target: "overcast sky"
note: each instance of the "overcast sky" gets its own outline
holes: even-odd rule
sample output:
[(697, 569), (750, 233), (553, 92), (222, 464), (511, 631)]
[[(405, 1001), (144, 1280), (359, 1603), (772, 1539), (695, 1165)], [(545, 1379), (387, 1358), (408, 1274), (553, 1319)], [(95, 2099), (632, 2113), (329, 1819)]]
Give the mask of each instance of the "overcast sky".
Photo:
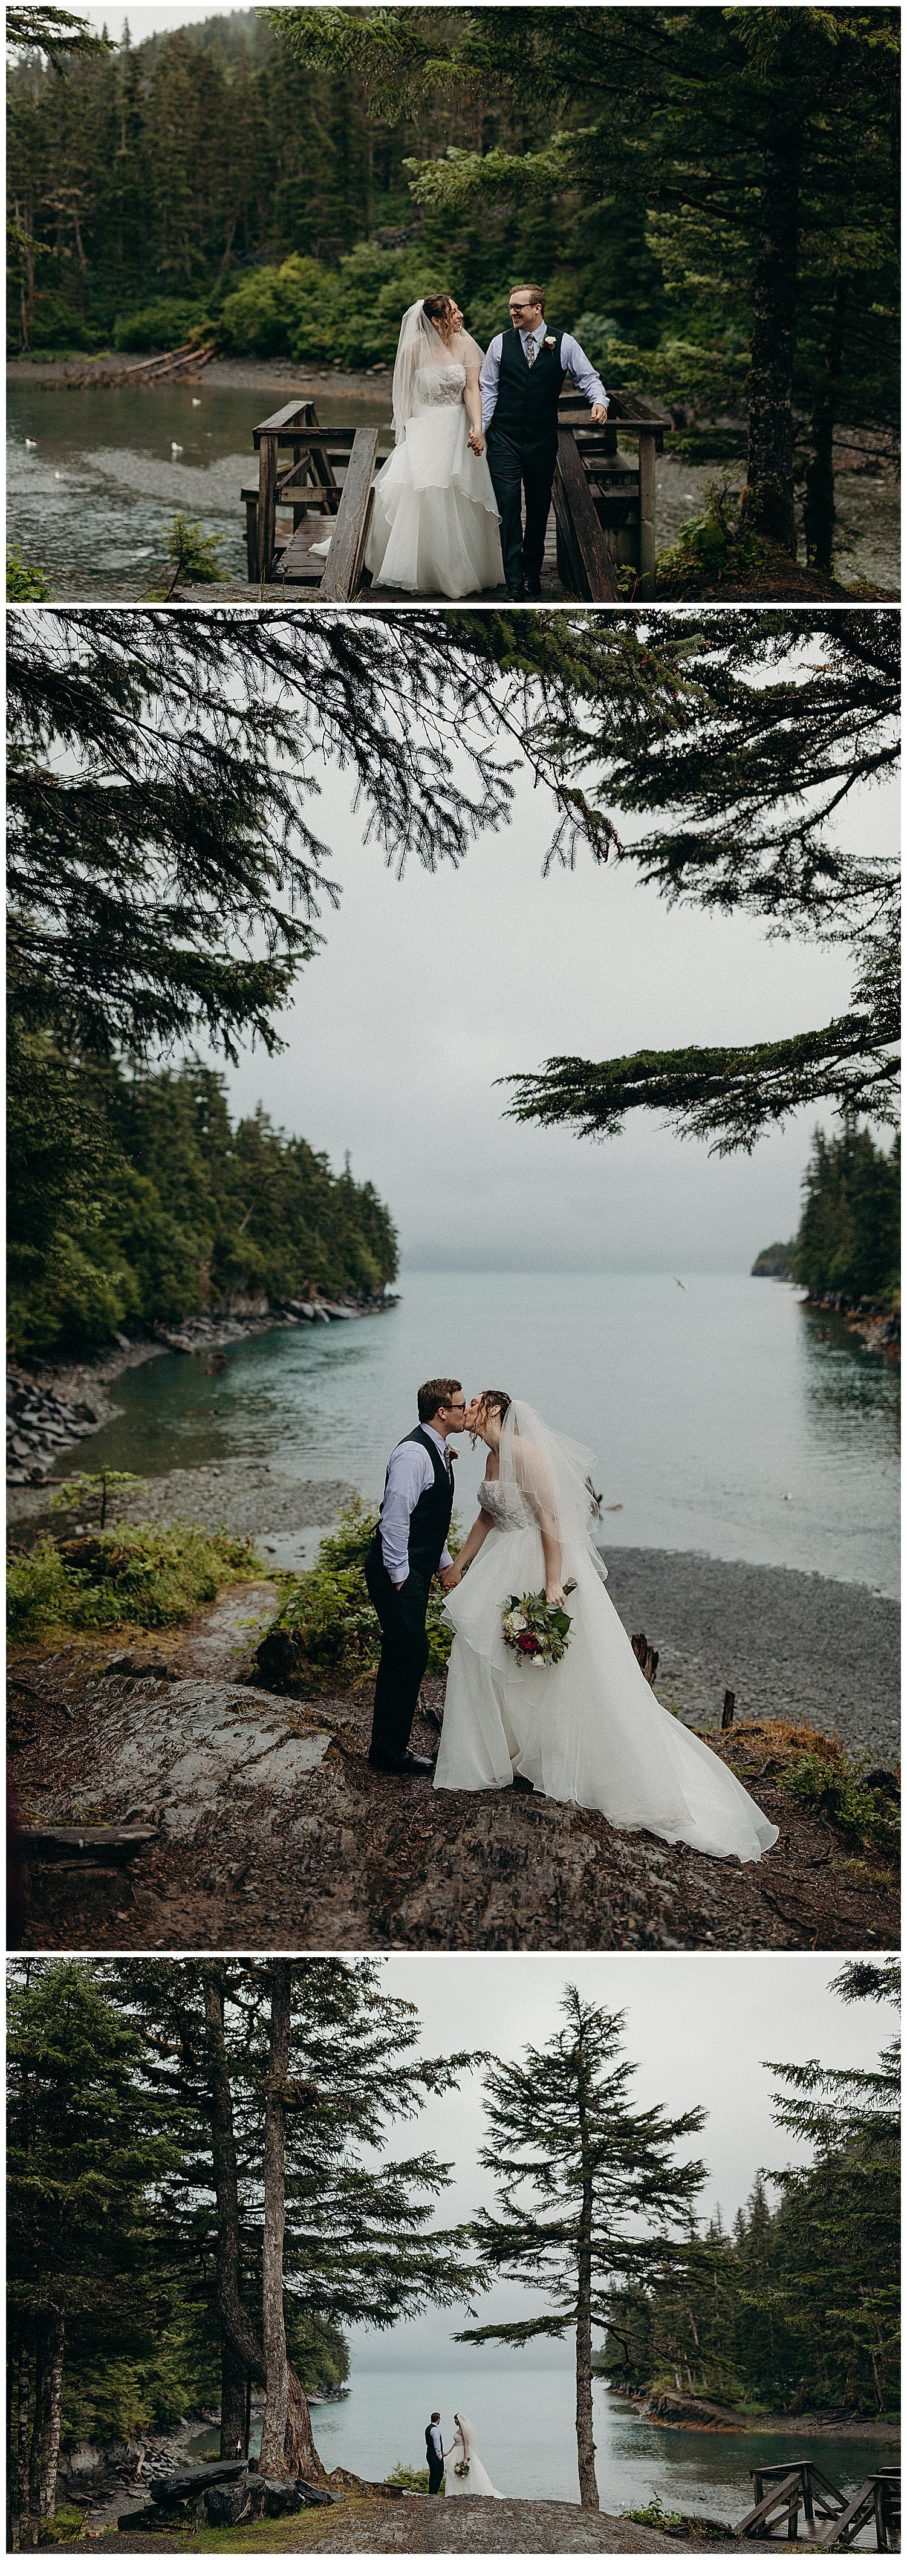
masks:
[[(687, 2151), (703, 2159), (710, 2175), (702, 2199), (707, 2215), (719, 2204), (727, 2221), (746, 2200), (757, 2172), (809, 2156), (771, 2123), (772, 2078), (764, 2063), (813, 2058), (870, 2067), (894, 2030), (894, 2011), (869, 2002), (847, 2007), (829, 1988), (844, 1959), (794, 1955), (650, 1955), (393, 1956), (384, 1963), (385, 1988), (415, 2003), (424, 2021), (423, 2048), (427, 2053), (482, 2048), (505, 2058), (546, 2042), (560, 2025), (559, 2006), (567, 1983), (576, 1983), (587, 2000), (627, 2014), (625, 2049), (639, 2068), (632, 2088), (634, 2105), (661, 2104), (670, 2115), (705, 2106), (709, 2121)], [(495, 2198), (492, 2180), (475, 2165), (484, 2130), (480, 2074), (465, 2075), (458, 2093), (431, 2100), (416, 2123), (394, 2134), (396, 2156), (431, 2146), (454, 2168), (454, 2184), (440, 2212), (453, 2225)], [(466, 2323), (457, 2311), (433, 2310), (383, 2336), (358, 2329), (352, 2334), (354, 2356), (364, 2364), (456, 2364), (464, 2352), (451, 2344), (451, 2332)], [(478, 2302), (480, 2320), (525, 2314), (527, 2300), (508, 2284)], [(558, 2351), (544, 2340), (533, 2353), (540, 2364), (550, 2364)]]
[[(223, 0), (221, 7), (213, 0), (158, 0), (158, 5), (141, 5), (129, 8), (96, 6), (96, 0), (87, 0), (87, 5), (80, 5), (79, 12), (98, 33), (105, 30), (115, 42), (121, 41), (124, 25), (128, 23), (132, 42), (136, 44), (153, 34), (193, 22), (238, 13), (230, 0)], [(242, 6), (248, 5), (248, 0), (242, 0)]]
[[(843, 948), (772, 939), (758, 920), (669, 907), (625, 865), (542, 874), (553, 804), (521, 776), (511, 825), (477, 843), (461, 868), (429, 876), (414, 863), (399, 882), (363, 838), (345, 778), (328, 769), (312, 818), (329, 843), (343, 894), (339, 914), (327, 916), (325, 950), (302, 972), (294, 1005), (282, 1019), (287, 1049), (274, 1061), (250, 1051), (229, 1079), (235, 1106), (247, 1112), (261, 1099), (275, 1121), (327, 1150), (336, 1164), (349, 1148), (355, 1174), (373, 1179), (401, 1229), (404, 1264), (451, 1268), (748, 1269), (758, 1248), (796, 1229), (800, 1180), (818, 1113), (812, 1109), (761, 1141), (752, 1157), (719, 1158), (641, 1115), (604, 1146), (509, 1121), (497, 1079), (563, 1053), (596, 1059), (641, 1048), (768, 1039), (826, 1022), (850, 1000), (851, 964)], [(893, 827), (896, 798), (875, 792), (846, 816), (850, 837)], [(626, 842), (645, 830), (633, 817), (620, 822)]]

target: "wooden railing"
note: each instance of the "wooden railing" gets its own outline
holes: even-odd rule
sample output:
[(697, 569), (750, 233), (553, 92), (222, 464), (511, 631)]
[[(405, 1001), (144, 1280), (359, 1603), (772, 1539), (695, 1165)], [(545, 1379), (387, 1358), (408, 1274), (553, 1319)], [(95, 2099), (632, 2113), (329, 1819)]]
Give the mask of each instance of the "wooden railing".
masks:
[(862, 2530), (874, 2524), (876, 2550), (887, 2551), (900, 2549), (900, 2471), (895, 2466), (870, 2475), (850, 2498), (830, 2482), (815, 2462), (804, 2459), (752, 2470), (754, 2504), (734, 2529), (738, 2539), (796, 2542), (801, 2512), (807, 2541), (825, 2550), (849, 2550)]
[[(383, 442), (376, 428), (321, 427), (311, 399), (293, 401), (255, 428), (253, 439), (258, 458), (258, 485), (245, 489), (248, 578), (261, 587), (303, 585), (334, 601), (349, 601), (360, 591), (374, 473)], [(614, 393), (606, 426), (591, 425), (587, 403), (571, 392), (561, 401), (553, 494), (558, 574), (566, 594), (588, 601), (613, 601), (620, 595), (619, 568), (631, 568), (634, 594), (644, 598), (653, 592), (655, 576), (655, 466), (671, 421), (668, 412), (626, 393)], [(313, 545), (334, 531), (325, 566)], [(637, 444), (636, 461), (626, 459), (626, 442)]]

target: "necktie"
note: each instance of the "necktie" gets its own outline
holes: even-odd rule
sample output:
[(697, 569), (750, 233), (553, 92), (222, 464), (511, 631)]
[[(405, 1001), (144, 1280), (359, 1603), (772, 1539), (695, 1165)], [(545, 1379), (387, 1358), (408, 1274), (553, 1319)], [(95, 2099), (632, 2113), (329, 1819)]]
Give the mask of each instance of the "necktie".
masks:
[(531, 367), (535, 362), (538, 350), (536, 341), (534, 337), (530, 335), (525, 342), (525, 348), (527, 364)]

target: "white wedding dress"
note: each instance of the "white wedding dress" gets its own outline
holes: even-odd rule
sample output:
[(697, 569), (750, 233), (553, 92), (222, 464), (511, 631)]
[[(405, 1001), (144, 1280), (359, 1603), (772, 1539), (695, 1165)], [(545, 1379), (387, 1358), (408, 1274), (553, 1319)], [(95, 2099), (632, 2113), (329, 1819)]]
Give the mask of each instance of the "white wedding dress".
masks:
[(415, 404), (401, 439), (377, 476), (364, 561), (374, 584), (457, 599), (503, 583), (498, 508), (486, 458), (475, 454), (467, 444), (469, 422), (464, 403), (466, 368), (460, 361), (422, 365), (415, 374)]
[[(500, 2500), (501, 2494), (494, 2487), (484, 2466), (477, 2455), (472, 2427), (464, 2418), (457, 2422), (457, 2439), (453, 2452), (447, 2456), (445, 2466), (445, 2497), (470, 2495)], [(468, 2460), (469, 2469), (466, 2477), (457, 2477), (456, 2464)]]
[(577, 1582), (564, 1603), (573, 1621), (566, 1653), (557, 1665), (523, 1664), (505, 1645), (500, 1617), (507, 1600), (544, 1588), (543, 1550), (538, 1517), (513, 1474), (502, 1478), (482, 1482), (479, 1505), (494, 1525), (460, 1583), (446, 1596), (445, 1607), (455, 1629), (434, 1785), (467, 1791), (506, 1787), (517, 1773), (549, 1798), (601, 1811), (616, 1828), (641, 1828), (714, 1857), (756, 1861), (779, 1836), (724, 1761), (658, 1702), (640, 1669), (573, 1500), (559, 1510), (564, 1579)]

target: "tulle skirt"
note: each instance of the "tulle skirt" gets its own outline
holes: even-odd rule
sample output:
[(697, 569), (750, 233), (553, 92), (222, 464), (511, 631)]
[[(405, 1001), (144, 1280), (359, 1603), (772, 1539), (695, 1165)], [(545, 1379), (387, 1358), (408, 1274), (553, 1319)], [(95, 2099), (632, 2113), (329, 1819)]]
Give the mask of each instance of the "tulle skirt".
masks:
[(575, 1576), (577, 1588), (566, 1600), (573, 1622), (567, 1652), (559, 1664), (539, 1667), (519, 1661), (504, 1643), (500, 1614), (508, 1598), (544, 1587), (540, 1532), (534, 1524), (513, 1530), (492, 1529), (461, 1584), (446, 1596), (446, 1610), (455, 1630), (435, 1778), (438, 1787), (471, 1790), (509, 1786), (517, 1773), (550, 1798), (599, 1810), (618, 1828), (644, 1828), (672, 1843), (684, 1842), (708, 1855), (757, 1861), (779, 1836), (726, 1764), (658, 1702), (641, 1672), (625, 1630), (588, 1551), (565, 1559), (565, 1579)]
[(441, 593), (453, 599), (501, 585), (503, 577), (497, 503), (486, 458), (473, 453), (467, 444), (468, 420), (463, 401), (426, 407), (409, 421), (405, 434), (377, 476), (364, 562), (374, 583), (418, 594)]

